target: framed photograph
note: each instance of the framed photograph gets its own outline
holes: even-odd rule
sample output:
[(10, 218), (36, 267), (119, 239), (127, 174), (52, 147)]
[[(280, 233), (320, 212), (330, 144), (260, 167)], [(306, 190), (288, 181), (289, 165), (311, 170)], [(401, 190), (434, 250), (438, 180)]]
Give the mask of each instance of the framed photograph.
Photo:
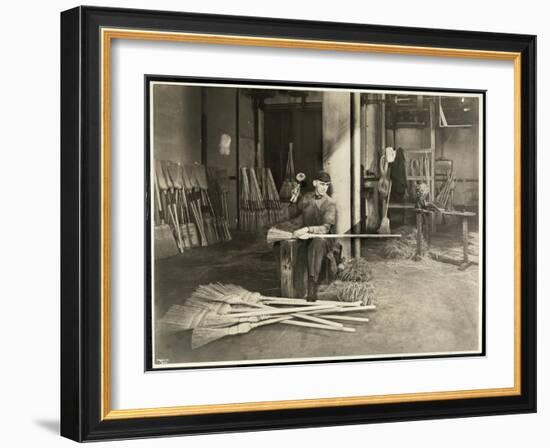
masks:
[(531, 412), (536, 412), (536, 347), (535, 36), (88, 7), (80, 7), (61, 13), (62, 317), (61, 434), (79, 441)]

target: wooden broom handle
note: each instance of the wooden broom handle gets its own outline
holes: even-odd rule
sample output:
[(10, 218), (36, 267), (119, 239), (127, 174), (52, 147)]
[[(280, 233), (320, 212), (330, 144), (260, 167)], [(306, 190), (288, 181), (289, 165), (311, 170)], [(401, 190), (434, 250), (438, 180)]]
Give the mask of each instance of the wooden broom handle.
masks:
[(385, 213), (384, 217), (387, 218), (387, 215), (389, 207), (390, 200), (391, 194), (392, 185), (392, 181), (390, 179), (389, 183), (389, 187), (388, 194), (386, 202), (386, 206)]
[(280, 323), (284, 324), (298, 326), (323, 329), (327, 330), (347, 332), (355, 332), (355, 328), (345, 327), (338, 327), (307, 322), (302, 322), (296, 321), (292, 319), (287, 319), (289, 320), (284, 320)]
[(398, 238), (403, 236), (400, 234), (310, 234), (312, 239), (313, 238), (331, 239), (338, 238)]

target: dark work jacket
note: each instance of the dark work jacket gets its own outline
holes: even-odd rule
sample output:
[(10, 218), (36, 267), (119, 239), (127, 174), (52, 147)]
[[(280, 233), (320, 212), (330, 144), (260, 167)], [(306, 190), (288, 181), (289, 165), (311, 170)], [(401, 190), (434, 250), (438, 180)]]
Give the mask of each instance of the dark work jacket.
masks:
[(395, 193), (399, 195), (403, 195), (407, 188), (406, 163), (404, 154), (404, 150), (400, 147), (397, 150), (395, 159), (391, 166), (392, 193), (396, 192)]
[(309, 192), (304, 194), (296, 205), (294, 218), (276, 226), (284, 230), (293, 231), (305, 227), (310, 227), (310, 233), (332, 233), (336, 224), (336, 202), (330, 196), (326, 195), (320, 199), (315, 199), (315, 192)]

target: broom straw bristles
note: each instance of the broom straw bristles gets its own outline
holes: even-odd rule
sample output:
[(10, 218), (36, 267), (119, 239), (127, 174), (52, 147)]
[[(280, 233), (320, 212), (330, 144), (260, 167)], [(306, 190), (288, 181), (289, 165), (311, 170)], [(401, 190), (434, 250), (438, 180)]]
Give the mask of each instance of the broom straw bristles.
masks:
[(254, 323), (241, 323), (229, 327), (221, 328), (216, 328), (200, 327), (193, 330), (191, 342), (192, 349), (195, 349), (227, 336), (247, 333), (253, 329), (260, 326), (267, 325), (280, 322), (289, 318), (285, 317), (280, 317)]
[(192, 342), (192, 349), (200, 347), (226, 336), (246, 333), (259, 326), (274, 323), (335, 331), (354, 332), (355, 328), (349, 328), (334, 320), (356, 322), (368, 322), (367, 318), (355, 317), (345, 319), (339, 314), (376, 309), (374, 305), (360, 306), (361, 301), (351, 302), (323, 301), (308, 302), (302, 299), (292, 299), (268, 297), (233, 284), (212, 283), (198, 286), (184, 306), (173, 306), (165, 316), (165, 323), (178, 326), (183, 329), (193, 329)]

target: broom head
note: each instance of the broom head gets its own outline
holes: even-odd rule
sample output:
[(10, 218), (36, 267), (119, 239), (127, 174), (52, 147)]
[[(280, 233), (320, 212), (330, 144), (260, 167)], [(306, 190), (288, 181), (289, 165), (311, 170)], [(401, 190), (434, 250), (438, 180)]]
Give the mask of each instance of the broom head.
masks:
[(196, 349), (226, 336), (247, 333), (254, 327), (249, 323), (240, 323), (240, 324), (222, 328), (199, 327), (194, 329), (192, 334), (191, 345), (192, 349)]
[(180, 227), (180, 232), (183, 242), (185, 248), (191, 248), (191, 239), (188, 230), (188, 226), (185, 224), (181, 224)]
[(168, 224), (163, 224), (154, 227), (154, 251), (155, 259), (161, 259), (166, 258), (177, 255), (179, 252), (177, 245), (171, 230)]
[(192, 187), (192, 189), (200, 189), (200, 186), (196, 177), (196, 165), (190, 165), (192, 166), (187, 166), (187, 172), (189, 181)]
[(167, 165), (168, 171), (169, 177), (170, 177), (175, 188), (181, 190), (183, 187), (183, 179), (182, 168), (180, 164), (172, 163), (174, 162), (169, 162), (168, 167)]
[(162, 162), (159, 160), (155, 160), (155, 172), (158, 185), (161, 190), (165, 191), (168, 189), (168, 185), (166, 181), (165, 176), (162, 165)]
[(186, 304), (184, 305), (174, 305), (170, 307), (164, 316), (160, 319), (160, 323), (183, 330), (191, 329), (199, 326), (201, 322), (207, 314), (212, 312), (206, 308), (197, 307)]
[(170, 177), (169, 166), (173, 163), (169, 161), (161, 161), (162, 171), (163, 171), (166, 183), (169, 189), (173, 189), (174, 185), (171, 176)]
[(189, 223), (185, 226), (187, 226), (187, 230), (189, 237), (191, 247), (196, 247), (200, 246), (200, 244), (197, 229), (195, 224), (193, 223)]
[(207, 179), (205, 166), (201, 165), (195, 165), (194, 164), (193, 169), (194, 176), (198, 185), (200, 189), (205, 190), (209, 189), (208, 188), (208, 183)]
[(281, 230), (277, 228), (273, 227), (268, 230), (267, 235), (267, 243), (274, 243), (282, 241), (286, 241), (294, 238), (292, 232)]
[(192, 190), (194, 185), (191, 179), (192, 175), (190, 167), (186, 166), (187, 165), (182, 165), (182, 177), (184, 188), (187, 190)]
[(390, 226), (390, 222), (389, 218), (385, 217), (382, 220), (379, 228), (378, 231), (379, 234), (390, 234), (391, 232)]

